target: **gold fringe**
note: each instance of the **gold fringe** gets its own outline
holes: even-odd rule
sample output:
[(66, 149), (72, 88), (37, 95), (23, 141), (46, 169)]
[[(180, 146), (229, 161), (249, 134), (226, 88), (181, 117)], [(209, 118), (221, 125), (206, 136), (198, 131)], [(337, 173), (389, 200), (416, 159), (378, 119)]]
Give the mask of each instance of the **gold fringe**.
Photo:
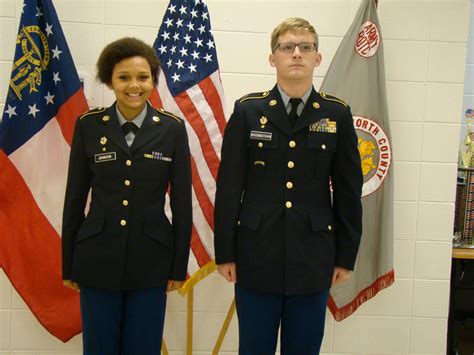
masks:
[(162, 340), (162, 348), (161, 346), (162, 354), (165, 355), (169, 355), (165, 342), (164, 337)]
[(225, 320), (223, 324), (217, 340), (213, 350), (212, 355), (218, 355), (222, 344), (233, 316), (235, 312), (236, 307), (235, 302), (235, 298), (234, 298), (230, 306)]
[(178, 291), (180, 295), (185, 296), (196, 284), (202, 280), (207, 276), (216, 270), (216, 265), (214, 259), (207, 264), (202, 267), (191, 276), (183, 285)]

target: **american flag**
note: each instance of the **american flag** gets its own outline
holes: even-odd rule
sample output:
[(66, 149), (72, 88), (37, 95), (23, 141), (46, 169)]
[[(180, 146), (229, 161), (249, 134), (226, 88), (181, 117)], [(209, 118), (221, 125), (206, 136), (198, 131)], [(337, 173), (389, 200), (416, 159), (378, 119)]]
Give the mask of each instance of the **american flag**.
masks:
[(224, 94), (220, 77), (215, 43), (211, 30), (209, 12), (204, 0), (171, 0), (168, 7), (154, 45), (162, 66), (159, 74), (158, 93), (152, 99), (153, 104), (160, 106), (186, 120), (190, 146), (193, 180), (193, 225), (188, 272), (189, 279), (181, 291), (184, 293), (197, 282), (215, 269), (213, 245), (213, 210), (215, 190), (215, 182), (220, 159), (220, 153), (223, 134), (227, 119), (225, 112)]
[(8, 93), (0, 127), (0, 263), (11, 282), (41, 324), (52, 334), (65, 342), (81, 331), (78, 294), (62, 286), (61, 267), (61, 245), (60, 232), (69, 153), (75, 119), (88, 108), (79, 79), (55, 10), (51, 0), (25, 0), (16, 41), (16, 47)]

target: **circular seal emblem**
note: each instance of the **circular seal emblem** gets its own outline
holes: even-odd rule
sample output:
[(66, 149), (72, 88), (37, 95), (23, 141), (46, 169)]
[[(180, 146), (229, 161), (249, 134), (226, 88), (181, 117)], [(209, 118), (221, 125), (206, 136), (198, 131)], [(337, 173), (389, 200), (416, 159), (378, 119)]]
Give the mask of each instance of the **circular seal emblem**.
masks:
[(379, 47), (380, 43), (380, 37), (379, 32), (375, 24), (371, 21), (367, 21), (361, 25), (360, 30), (356, 37), (355, 48), (356, 51), (360, 56), (368, 58), (373, 56), (377, 51)]
[(358, 149), (360, 154), (363, 177), (364, 181), (362, 191), (362, 197), (368, 196), (378, 190), (387, 176), (391, 162), (391, 147), (388, 137), (379, 124), (372, 120), (361, 116), (353, 116), (353, 122), (358, 138)]

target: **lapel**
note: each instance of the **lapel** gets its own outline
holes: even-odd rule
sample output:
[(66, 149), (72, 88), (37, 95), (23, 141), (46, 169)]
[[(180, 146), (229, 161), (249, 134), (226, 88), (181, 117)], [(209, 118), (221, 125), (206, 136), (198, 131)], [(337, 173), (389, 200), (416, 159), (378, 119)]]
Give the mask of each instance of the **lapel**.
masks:
[(104, 125), (104, 129), (105, 135), (124, 151), (127, 155), (131, 156), (130, 150), (127, 144), (116, 113), (116, 105), (115, 103), (107, 109), (104, 113), (101, 120)]
[(157, 136), (161, 131), (159, 128), (161, 125), (161, 121), (155, 122), (153, 119), (154, 116), (157, 116), (157, 112), (155, 110), (151, 105), (147, 103), (147, 113), (145, 118), (131, 146), (130, 145), (130, 150), (132, 153)]
[(304, 108), (300, 116), (297, 120), (295, 125), (293, 128), (293, 132), (303, 129), (314, 123), (318, 121), (322, 118), (327, 116), (328, 113), (325, 107), (323, 100), (319, 94), (313, 88)]
[(292, 129), (287, 112), (280, 94), (276, 85), (275, 85), (266, 98), (264, 99), (262, 111), (269, 121), (282, 131), (288, 136), (292, 133)]

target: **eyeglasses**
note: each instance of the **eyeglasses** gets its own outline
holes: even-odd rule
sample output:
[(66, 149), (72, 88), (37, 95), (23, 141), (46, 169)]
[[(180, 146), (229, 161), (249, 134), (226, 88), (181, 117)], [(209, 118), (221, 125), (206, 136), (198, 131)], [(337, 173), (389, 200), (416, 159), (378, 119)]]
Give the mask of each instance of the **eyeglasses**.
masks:
[(294, 43), (290, 42), (287, 42), (283, 43), (279, 43), (274, 47), (273, 52), (274, 52), (278, 49), (283, 52), (286, 53), (293, 53), (295, 49), (295, 47), (298, 47), (300, 51), (306, 53), (306, 52), (310, 52), (317, 51), (316, 44), (317, 43), (310, 42)]

